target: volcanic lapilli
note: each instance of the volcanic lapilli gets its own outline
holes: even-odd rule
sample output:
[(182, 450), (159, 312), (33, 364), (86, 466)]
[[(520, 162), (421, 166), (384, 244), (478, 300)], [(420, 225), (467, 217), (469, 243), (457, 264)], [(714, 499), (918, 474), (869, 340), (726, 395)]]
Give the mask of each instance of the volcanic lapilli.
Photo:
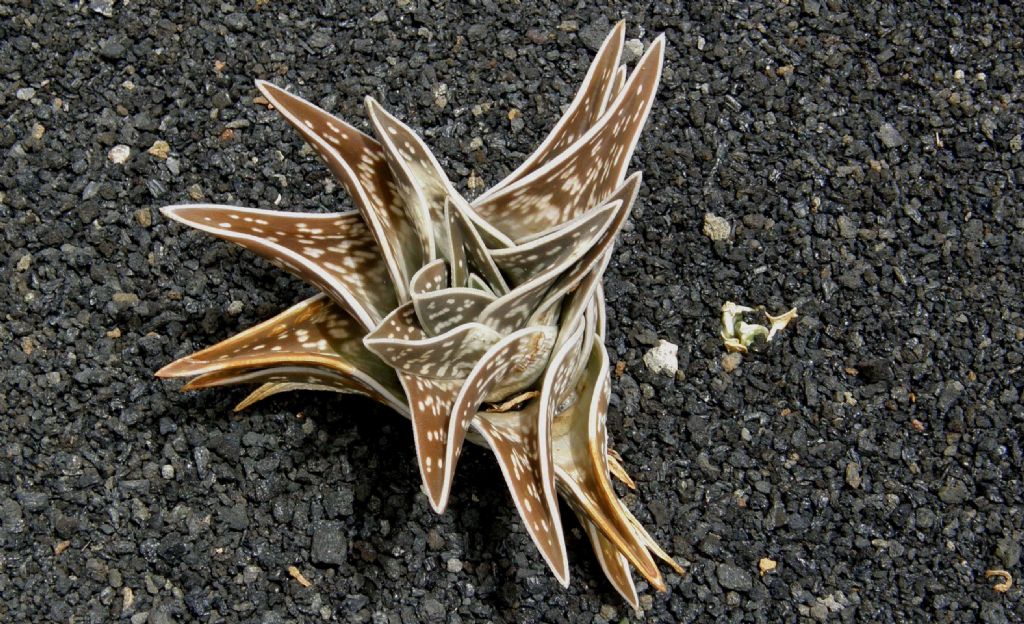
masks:
[(261, 383), (236, 409), (281, 392), (300, 389), (360, 393), (387, 405), (412, 420), (419, 471), (431, 506), (443, 513), (463, 445), (467, 439), (494, 452), (526, 530), (561, 584), (568, 585), (569, 567), (557, 495), (576, 513), (610, 582), (632, 606), (639, 605), (631, 565), (659, 591), (666, 587), (654, 556), (682, 572), (615, 494), (610, 475), (635, 488), (616, 453), (608, 447), (606, 421), (610, 390), (602, 281), (616, 236), (628, 218), (641, 183), (641, 173), (625, 174), (660, 81), (665, 38), (657, 37), (629, 75), (620, 62), (626, 25), (618, 23), (600, 48), (576, 97), (541, 145), (510, 175), (470, 203), (455, 189), (422, 139), (368, 96), (365, 104), (377, 141), (310, 103), (267, 82), (257, 81), (257, 88), (319, 154), (351, 195), (357, 209), (329, 214), (276, 211), (207, 204), (163, 207), (168, 217), (243, 246), (316, 286), (321, 293), (238, 335), (172, 363), (157, 372), (160, 377), (195, 376), (183, 390), (243, 383)]

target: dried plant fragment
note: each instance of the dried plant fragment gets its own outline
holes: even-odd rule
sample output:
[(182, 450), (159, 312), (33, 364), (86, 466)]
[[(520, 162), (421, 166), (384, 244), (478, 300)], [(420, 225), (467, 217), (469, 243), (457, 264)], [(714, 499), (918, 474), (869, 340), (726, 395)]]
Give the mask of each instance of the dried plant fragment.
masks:
[(308, 580), (296, 566), (292, 565), (293, 566), (288, 566), (287, 570), (290, 576), (303, 587), (306, 588), (312, 586), (312, 582)]
[(743, 319), (743, 314), (756, 311), (752, 308), (726, 300), (721, 309), (722, 316), (721, 321), (722, 325), (721, 336), (727, 351), (731, 353), (745, 353), (758, 337), (763, 338), (766, 342), (770, 342), (778, 332), (784, 329), (791, 321), (797, 317), (797, 310), (794, 308), (775, 317), (765, 312), (771, 327), (763, 325), (746, 323)]
[[(444, 512), (466, 440), (493, 451), (525, 528), (559, 582), (569, 583), (569, 567), (558, 499), (561, 495), (579, 518), (612, 585), (635, 607), (639, 604), (630, 569), (636, 568), (655, 589), (666, 589), (656, 558), (683, 572), (631, 514), (612, 488), (611, 475), (635, 489), (619, 455), (609, 448), (606, 421), (610, 391), (602, 282), (614, 242), (639, 194), (640, 174), (625, 175), (660, 82), (665, 40), (658, 36), (630, 74), (620, 63), (625, 25), (619, 22), (601, 47), (574, 101), (539, 148), (516, 170), (472, 203), (463, 198), (419, 136), (370, 97), (364, 102), (376, 139), (280, 87), (257, 81), (264, 101), (280, 113), (318, 153), (352, 198), (355, 210), (310, 214), (206, 204), (165, 207), (166, 216), (249, 249), (318, 288), (321, 293), (234, 337), (163, 367), (159, 377), (193, 377), (184, 390), (245, 383), (260, 384), (236, 409), (288, 390), (316, 390), (365, 394), (411, 419), (422, 485), (434, 510)], [(288, 572), (304, 587), (309, 582), (292, 566)]]
[(1002, 579), (1001, 581), (992, 586), (993, 590), (1000, 593), (1005, 593), (1009, 591), (1013, 584), (1013, 580), (1012, 576), (1008, 571), (999, 569), (989, 569), (991, 570), (986, 570), (984, 574), (986, 578), (998, 577)]

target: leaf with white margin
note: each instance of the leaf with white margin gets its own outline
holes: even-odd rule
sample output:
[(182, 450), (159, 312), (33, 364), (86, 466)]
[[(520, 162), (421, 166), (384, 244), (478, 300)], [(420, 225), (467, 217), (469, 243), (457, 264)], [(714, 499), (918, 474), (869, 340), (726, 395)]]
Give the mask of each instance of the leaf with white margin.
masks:
[(607, 436), (605, 425), (610, 389), (607, 354), (602, 343), (595, 339), (584, 377), (579, 382), (579, 400), (555, 420), (552, 429), (553, 454), (560, 493), (606, 537), (653, 586), (661, 590), (665, 588), (664, 581), (648, 550), (646, 542), (637, 535), (611, 485), (607, 460)]
[(389, 123), (394, 119), (371, 97), (367, 96), (364, 100), (368, 116), (374, 128), (385, 159), (391, 172), (394, 183), (402, 200), (402, 204), (410, 221), (416, 229), (423, 251), (423, 262), (427, 263), (439, 257), (440, 249), (446, 246), (445, 242), (439, 239), (438, 231), (440, 207), (434, 208), (431, 201), (425, 193), (423, 181), (417, 179), (415, 171), (406, 158), (407, 151), (400, 153), (395, 143), (396, 138), (409, 145), (408, 139), (396, 136), (398, 125)]
[(468, 288), (447, 288), (416, 297), (417, 315), (422, 325), (433, 335), (439, 335), (461, 325), (472, 322), (479, 318), (484, 309), (496, 299), (493, 295), (484, 291)]
[(463, 383), (461, 379), (434, 379), (400, 372), (399, 376), (406, 394), (412, 421), (417, 458), (422, 481), (432, 507), (438, 514), (443, 512), (448, 499), (444, 495), (444, 469), (449, 423), (453, 404)]
[(614, 205), (603, 204), (525, 243), (504, 249), (491, 251), (491, 257), (502, 272), (509, 277), (512, 284), (517, 286), (549, 268), (561, 265), (567, 257), (580, 257), (601, 234), (605, 232), (615, 216)]
[(473, 424), (494, 453), (524, 525), (545, 560), (561, 584), (568, 587), (569, 577), (568, 561), (550, 457), (550, 434), (545, 431), (549, 425), (539, 413), (538, 401), (530, 401), (523, 410), (498, 413), (481, 412)]
[(607, 110), (607, 106), (613, 101), (622, 90), (625, 85), (627, 74), (627, 70), (624, 65), (618, 67), (613, 78), (612, 86), (609, 99), (606, 103), (604, 110)]
[[(560, 304), (565, 295), (579, 288), (581, 282), (598, 266), (599, 273), (595, 281), (589, 286), (592, 290), (599, 287), (616, 238), (627, 220), (637, 196), (642, 179), (641, 172), (636, 172), (627, 178), (606, 202), (621, 201), (620, 205), (610, 224), (577, 262), (567, 272), (560, 276), (537, 309), (539, 314), (545, 314), (549, 307)], [(579, 301), (575, 314), (582, 314), (583, 305), (590, 297), (589, 293)]]
[(603, 284), (598, 284), (594, 294), (595, 303), (597, 310), (597, 319), (596, 332), (598, 337), (603, 341), (605, 337), (607, 324), (606, 308)]
[(569, 147), (595, 124), (605, 109), (612, 95), (624, 41), (625, 20), (618, 22), (601, 45), (574, 99), (544, 140), (518, 168), (476, 200), (478, 203), (529, 174)]
[(474, 273), (469, 273), (468, 286), (473, 289), (482, 291), (488, 294), (494, 295), (489, 284), (481, 277)]
[(255, 390), (251, 392), (233, 408), (233, 411), (240, 412), (254, 404), (277, 394), (299, 390), (328, 391), (337, 391), (336, 389), (328, 386), (296, 382), (267, 382), (260, 386)]
[(552, 455), (550, 425), (559, 407), (557, 398), (569, 383), (567, 375), (572, 356), (583, 333), (579, 331), (559, 351), (553, 354), (542, 381), (539, 400), (529, 402), (520, 411), (502, 412), (481, 411), (471, 424), (483, 437), (495, 454), (523, 522), (542, 555), (562, 584), (568, 586), (569, 572), (555, 483)]
[(469, 261), (475, 271), (470, 271), (486, 282), (490, 291), (496, 294), (505, 294), (509, 292), (509, 288), (503, 276), (491, 256), (491, 251), (470, 218), (471, 208), (457, 200), (448, 204), (453, 218), (458, 225), (463, 238), (463, 244)]
[(429, 220), (436, 249), (431, 257), (442, 257), (454, 266), (458, 254), (449, 235), (449, 225), (445, 210), (450, 201), (466, 203), (443, 171), (433, 154), (416, 133), (388, 112), (373, 97), (367, 97), (365, 101), (368, 114), (385, 149), (386, 156), (401, 190), (407, 206), (415, 204), (422, 206), (421, 211)]
[(357, 211), (329, 214), (297, 213), (207, 204), (166, 206), (160, 210), (169, 218), (243, 246), (319, 288), (347, 310), (367, 329), (374, 326), (397, 305), (394, 290), (374, 239)]
[(311, 103), (268, 82), (257, 80), (256, 86), (270, 102), (320, 155), (333, 173), (343, 184), (364, 218), (381, 251), (399, 302), (408, 301), (406, 287), (410, 277), (423, 263), (423, 249), (414, 224), (409, 220), (382, 148), (375, 140)]
[(269, 365), (264, 368), (248, 368), (221, 370), (203, 374), (191, 380), (180, 389), (186, 391), (231, 385), (260, 383), (261, 384), (291, 385), (293, 389), (321, 390), (364, 395), (403, 414), (408, 415), (404, 399), (400, 394), (396, 396), (393, 389), (375, 384), (374, 380), (368, 380), (372, 385), (365, 385), (352, 377), (332, 369), (314, 365), (294, 365), (283, 363), (279, 365)]
[(455, 467), (467, 432), (481, 404), (487, 401), (496, 401), (527, 388), (542, 374), (551, 354), (551, 349), (557, 332), (554, 327), (531, 327), (519, 330), (501, 339), (483, 354), (467, 377), (453, 407), (446, 444), (444, 485), (441, 498), (443, 504), (448, 500)]
[[(589, 255), (587, 246), (573, 246), (568, 248), (569, 254), (557, 260), (557, 264), (547, 267), (530, 279), (488, 305), (480, 315), (479, 321), (493, 328), (500, 333), (507, 333), (525, 325), (542, 325), (549, 324), (558, 311), (550, 304), (542, 314), (539, 308), (552, 287), (564, 273), (582, 258)], [(615, 200), (594, 209), (600, 218), (601, 232), (607, 229), (613, 221), (612, 217), (620, 208), (620, 202)]]
[[(288, 381), (268, 381), (253, 391), (234, 407), (232, 411), (239, 412), (258, 402), (280, 393), (296, 391), (327, 391), (331, 392), (363, 394), (381, 403), (376, 392), (371, 389), (363, 388), (352, 390), (339, 385), (336, 387), (325, 383), (297, 382), (289, 382)], [(399, 406), (398, 411), (406, 416), (404, 402), (398, 402), (398, 396), (381, 402), (391, 407)], [(270, 375), (277, 375), (287, 379), (288, 375), (282, 375), (279, 369), (267, 369), (258, 373), (265, 376)], [(296, 373), (292, 376), (303, 376), (307, 379), (316, 378), (317, 372), (304, 369), (302, 373)], [(251, 383), (255, 379), (249, 378), (246, 382)], [(247, 371), (246, 375), (251, 375), (254, 371)], [(207, 379), (207, 384), (211, 380)]]
[(639, 609), (639, 603), (628, 560), (588, 517), (585, 511), (570, 504), (592, 544), (595, 554), (602, 569), (616, 591), (635, 609)]
[(318, 294), (255, 326), (228, 339), (169, 364), (155, 373), (162, 378), (203, 375), (211, 373), (297, 365), (327, 369), (348, 379), (358, 386), (388, 398), (389, 403), (401, 402), (402, 394), (393, 370), (362, 345), (364, 330), (339, 306), (323, 294)]
[(439, 379), (461, 379), (466, 377), (480, 358), (491, 346), (500, 340), (500, 335), (485, 325), (478, 323), (466, 323), (440, 335), (430, 337), (418, 324), (412, 302), (398, 308), (382, 322), (378, 328), (367, 334), (363, 341), (367, 348), (396, 370), (418, 376)]
[(447, 238), (451, 243), (451, 256), (449, 260), (449, 268), (451, 273), (449, 282), (450, 286), (459, 288), (468, 286), (469, 267), (467, 262), (465, 246), (465, 238), (454, 214), (454, 209), (451, 205), (451, 199), (446, 196), (444, 211), (444, 224)]
[(517, 241), (565, 222), (605, 200), (621, 184), (640, 133), (652, 105), (661, 74), (665, 41), (663, 35), (656, 39), (640, 61), (621, 92), (612, 103), (609, 109), (587, 133), (555, 158), (528, 175), (474, 206), (479, 215)]
[[(582, 339), (576, 338), (576, 347), (566, 366), (567, 383), (562, 394), (558, 395), (557, 399), (561, 404), (568, 406), (579, 399), (576, 386), (583, 373), (589, 360), (590, 350), (596, 331), (596, 313), (594, 309), (595, 303), (593, 297), (590, 297), (585, 314), (575, 319), (573, 323), (582, 329)], [(571, 325), (563, 325), (556, 343), (556, 348), (562, 348), (565, 340), (573, 339), (577, 330), (570, 332), (567, 328)]]
[(487, 305), (495, 300), (494, 296), (480, 290), (465, 288), (449, 288), (443, 287), (448, 281), (448, 272), (444, 261), (439, 259), (422, 268), (413, 278), (410, 288), (410, 293), (415, 310), (418, 323), (429, 336), (437, 336), (459, 325), (473, 322)]
[(417, 300), (430, 293), (448, 287), (448, 272), (445, 260), (441, 259), (436, 259), (424, 265), (412, 277), (409, 287), (410, 295), (416, 311), (416, 316), (420, 326), (431, 336), (437, 334), (428, 326), (423, 323), (423, 317)]

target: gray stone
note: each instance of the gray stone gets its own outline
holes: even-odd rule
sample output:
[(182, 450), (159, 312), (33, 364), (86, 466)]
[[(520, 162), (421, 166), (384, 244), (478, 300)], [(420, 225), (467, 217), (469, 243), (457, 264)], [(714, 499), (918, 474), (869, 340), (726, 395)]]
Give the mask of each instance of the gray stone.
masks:
[(1006, 536), (998, 540), (996, 548), (996, 555), (1000, 560), (1004, 567), (1008, 569), (1016, 567), (1020, 561), (1021, 549), (1021, 542), (1024, 536), (1021, 532), (1015, 532), (1015, 534), (1010, 536)]
[(726, 563), (722, 563), (717, 566), (716, 574), (720, 585), (727, 589), (739, 591), (749, 591), (752, 587), (753, 581), (750, 573), (734, 565)]
[(7, 532), (12, 533), (21, 533), (24, 529), (24, 524), (22, 508), (20, 504), (13, 499), (7, 498), (0, 502), (0, 523)]
[(342, 523), (334, 521), (323, 521), (315, 524), (312, 541), (311, 552), (311, 558), (314, 563), (333, 565), (339, 565), (345, 562), (347, 555), (347, 542)]
[(106, 40), (101, 44), (99, 52), (101, 57), (107, 60), (118, 60), (123, 58), (128, 50), (119, 37), (113, 36)]
[(851, 219), (845, 215), (840, 215), (837, 219), (837, 223), (841, 237), (848, 240), (856, 238), (857, 232), (857, 228)]
[(883, 123), (875, 134), (886, 147), (891, 148), (899, 147), (905, 143), (904, 139), (898, 130), (891, 123)]
[(251, 26), (251, 22), (247, 16), (243, 13), (232, 13), (224, 17), (225, 24), (232, 30), (237, 32), (245, 30)]
[(245, 530), (248, 526), (249, 521), (247, 511), (247, 505), (243, 502), (230, 507), (223, 508), (220, 512), (220, 519), (232, 529), (238, 531)]
[(579, 32), (579, 38), (590, 50), (594, 51), (598, 50), (607, 36), (610, 29), (610, 25), (608, 19), (602, 16), (595, 21), (584, 26)]
[(846, 483), (852, 488), (856, 489), (860, 487), (862, 481), (861, 478), (859, 466), (856, 462), (849, 462), (846, 466), (845, 473)]
[(444, 620), (445, 612), (445, 608), (439, 601), (432, 597), (428, 597), (424, 599), (422, 606), (424, 614), (427, 622), (441, 622)]
[(969, 496), (969, 492), (967, 487), (962, 480), (958, 479), (952, 478), (940, 489), (938, 494), (940, 499), (945, 503), (950, 504), (959, 504), (965, 501)]

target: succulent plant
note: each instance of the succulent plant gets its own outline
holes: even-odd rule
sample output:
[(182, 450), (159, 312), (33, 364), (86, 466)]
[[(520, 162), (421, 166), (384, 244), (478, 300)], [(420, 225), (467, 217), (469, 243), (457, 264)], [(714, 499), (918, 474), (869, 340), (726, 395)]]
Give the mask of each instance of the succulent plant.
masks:
[(249, 249), (319, 288), (321, 293), (242, 333), (162, 368), (160, 377), (195, 376), (183, 390), (243, 383), (261, 384), (236, 410), (279, 392), (302, 389), (364, 394), (411, 418), (420, 473), (431, 505), (439, 513), (446, 508), (457, 463), (466, 439), (493, 451), (525, 527), (560, 583), (568, 584), (569, 568), (557, 495), (561, 495), (579, 518), (611, 583), (634, 607), (638, 604), (630, 565), (661, 591), (666, 587), (652, 554), (682, 572), (617, 497), (609, 474), (633, 486), (616, 453), (608, 448), (606, 425), (610, 383), (606, 350), (602, 279), (616, 235), (626, 221), (639, 190), (640, 173), (626, 177), (627, 166), (654, 99), (664, 57), (664, 36), (657, 38), (628, 77), (620, 61), (625, 26), (619, 22), (602, 45), (574, 101), (540, 147), (508, 177), (470, 203), (454, 187), (420, 138), (368, 96), (365, 103), (377, 141), (310, 103), (265, 81), (256, 84), (266, 98), (321, 156), (354, 200), (356, 209), (323, 215), (203, 204), (165, 207), (166, 216)]

